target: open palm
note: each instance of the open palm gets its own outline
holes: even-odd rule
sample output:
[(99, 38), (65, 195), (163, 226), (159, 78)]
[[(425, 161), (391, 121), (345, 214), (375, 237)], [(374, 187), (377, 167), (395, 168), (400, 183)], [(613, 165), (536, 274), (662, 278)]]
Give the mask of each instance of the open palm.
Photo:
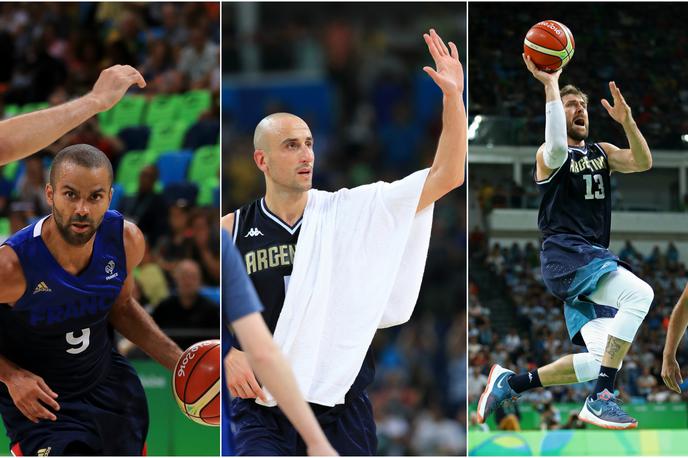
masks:
[(445, 96), (452, 95), (459, 95), (463, 92), (464, 84), (464, 79), (462, 66), (459, 60), (459, 54), (456, 46), (453, 42), (449, 42), (449, 50), (434, 29), (430, 29), (429, 33), (423, 35), (431, 55), (435, 63), (436, 69), (428, 66), (424, 67), (423, 69), (441, 89)]
[(623, 124), (631, 118), (631, 110), (620, 91), (613, 81), (608, 84), (612, 95), (614, 104), (613, 107), (606, 99), (602, 99), (602, 104), (612, 118), (618, 123)]

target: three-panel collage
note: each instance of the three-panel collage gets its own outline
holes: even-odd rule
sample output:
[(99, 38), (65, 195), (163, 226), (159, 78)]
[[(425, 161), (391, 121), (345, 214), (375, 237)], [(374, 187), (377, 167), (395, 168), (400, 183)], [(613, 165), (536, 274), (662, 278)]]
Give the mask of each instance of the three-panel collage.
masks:
[(686, 3), (612, 2), (238, 2), (0, 2), (0, 346), (0, 456), (687, 456), (688, 378), (688, 117)]

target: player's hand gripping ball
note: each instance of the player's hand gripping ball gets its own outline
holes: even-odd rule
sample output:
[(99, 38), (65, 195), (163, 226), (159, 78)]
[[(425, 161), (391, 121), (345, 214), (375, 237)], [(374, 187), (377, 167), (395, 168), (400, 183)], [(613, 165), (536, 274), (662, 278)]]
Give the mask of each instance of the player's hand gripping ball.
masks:
[(220, 339), (199, 342), (193, 345), (183, 353), (176, 364), (173, 379), (173, 389), (175, 398), (180, 408), (185, 415), (196, 423), (211, 426), (220, 426), (220, 386), (221, 348)]
[(563, 24), (559, 22), (551, 20), (545, 20), (536, 24), (528, 31), (524, 40), (524, 53), (529, 56), (538, 69), (551, 73), (555, 72), (567, 65), (573, 56), (575, 48), (575, 42), (571, 31)]

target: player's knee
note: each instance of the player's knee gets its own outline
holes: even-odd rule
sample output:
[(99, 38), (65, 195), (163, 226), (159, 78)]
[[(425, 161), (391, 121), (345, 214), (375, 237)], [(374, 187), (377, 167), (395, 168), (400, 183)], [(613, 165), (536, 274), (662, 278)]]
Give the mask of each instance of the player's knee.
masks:
[(648, 313), (654, 298), (654, 292), (651, 286), (647, 283), (641, 280), (637, 282), (637, 284), (632, 295), (633, 298), (632, 302), (634, 310), (635, 309), (644, 316)]

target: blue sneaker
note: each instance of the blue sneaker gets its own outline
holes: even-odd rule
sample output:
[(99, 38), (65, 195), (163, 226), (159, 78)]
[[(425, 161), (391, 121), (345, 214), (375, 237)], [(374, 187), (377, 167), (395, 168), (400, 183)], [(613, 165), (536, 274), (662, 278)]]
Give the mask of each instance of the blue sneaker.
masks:
[(619, 407), (620, 401), (611, 393), (606, 389), (601, 392), (597, 393), (595, 401), (587, 397), (584, 405), (578, 416), (580, 420), (585, 422), (602, 428), (618, 430), (629, 429), (633, 429), (637, 427), (637, 420), (631, 417)]
[(488, 417), (500, 406), (506, 401), (514, 401), (520, 397), (510, 386), (507, 381), (511, 376), (516, 374), (513, 371), (506, 369), (495, 363), (491, 368), (486, 387), (479, 399), (477, 411), (478, 423), (483, 424)]

